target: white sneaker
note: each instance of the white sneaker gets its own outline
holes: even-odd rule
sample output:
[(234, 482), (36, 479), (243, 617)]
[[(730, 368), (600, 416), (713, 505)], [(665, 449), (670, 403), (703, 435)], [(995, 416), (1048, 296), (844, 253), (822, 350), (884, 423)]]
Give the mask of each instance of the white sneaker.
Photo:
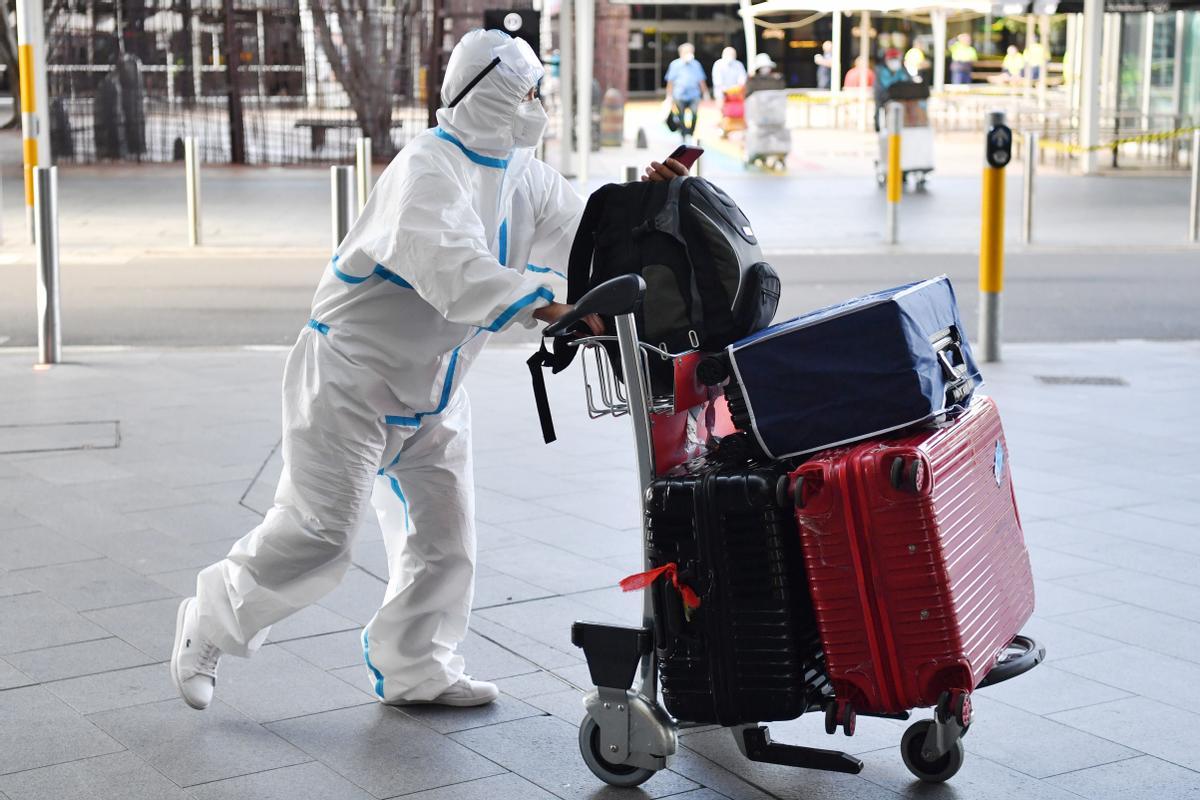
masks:
[(499, 695), (498, 687), (493, 683), (474, 680), (465, 675), (432, 700), (410, 701), (398, 701), (391, 705), (442, 705), (456, 707), (471, 707), (485, 705), (495, 701)]
[(195, 597), (191, 597), (182, 601), (178, 611), (174, 645), (170, 666), (171, 678), (180, 695), (189, 706), (198, 710), (204, 710), (210, 705), (215, 689), (216, 673), (221, 651), (213, 644), (203, 639), (198, 632), (198, 616)]

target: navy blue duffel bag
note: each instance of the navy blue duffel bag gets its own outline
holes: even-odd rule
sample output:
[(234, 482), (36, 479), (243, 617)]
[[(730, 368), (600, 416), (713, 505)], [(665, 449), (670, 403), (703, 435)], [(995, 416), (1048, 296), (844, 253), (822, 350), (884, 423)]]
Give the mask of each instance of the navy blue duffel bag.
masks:
[(697, 374), (709, 384), (729, 378), (726, 392), (734, 425), (752, 433), (765, 454), (775, 459), (799, 455), (917, 425), (965, 409), (982, 378), (970, 351), (949, 278), (943, 276), (868, 295), (812, 312), (772, 326), (730, 345), (723, 356), (709, 362)]

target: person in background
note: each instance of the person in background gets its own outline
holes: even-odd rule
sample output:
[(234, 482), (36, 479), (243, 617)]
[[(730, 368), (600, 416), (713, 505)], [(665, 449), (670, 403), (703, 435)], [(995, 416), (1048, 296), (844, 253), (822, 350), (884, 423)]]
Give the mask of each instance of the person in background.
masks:
[(958, 35), (949, 48), (951, 77), (951, 82), (955, 84), (969, 84), (973, 81), (971, 75), (974, 64), (978, 59), (978, 54), (972, 43), (971, 34), (964, 33)]
[(846, 74), (844, 84), (845, 88), (873, 87), (875, 84), (875, 76), (870, 70), (865, 56), (858, 56), (855, 60), (854, 65)]
[(691, 43), (685, 42), (678, 47), (678, 58), (671, 62), (665, 75), (667, 104), (678, 115), (680, 132), (683, 144), (690, 144), (696, 127), (700, 101), (707, 94), (711, 95), (706, 81), (707, 77), (703, 68), (695, 59), (695, 48)]
[(1023, 54), (1025, 77), (1032, 81), (1038, 81), (1047, 61), (1047, 52), (1045, 46), (1037, 39), (1028, 42)]
[(817, 88), (823, 90), (827, 90), (831, 88), (832, 79), (832, 71), (834, 63), (833, 54), (833, 46), (831, 41), (825, 41), (822, 45), (822, 51), (814, 57), (814, 61), (817, 67)]
[(929, 66), (929, 62), (925, 53), (918, 43), (914, 43), (904, 55), (903, 63), (905, 68), (914, 82), (921, 81), (921, 71), (925, 69)]
[(876, 106), (875, 121), (876, 130), (880, 130), (880, 110), (887, 101), (888, 89), (897, 83), (912, 82), (912, 78), (902, 63), (899, 50), (893, 48), (886, 51), (884, 57), (884, 62), (877, 67), (874, 88), (874, 94)]
[(777, 72), (775, 63), (768, 53), (762, 52), (756, 54), (753, 64), (753, 74), (748, 80), (746, 86), (746, 97), (750, 96), (754, 91), (763, 90), (780, 90), (785, 88), (785, 82), (782, 76)]
[(722, 57), (713, 63), (711, 71), (714, 98), (723, 101), (725, 93), (729, 88), (739, 88), (744, 86), (748, 77), (745, 65), (738, 59), (736, 50), (732, 47), (725, 47), (722, 53)]
[(1009, 45), (1002, 63), (1002, 76), (1005, 82), (1012, 83), (1016, 83), (1022, 80), (1025, 66), (1025, 58), (1015, 45)]

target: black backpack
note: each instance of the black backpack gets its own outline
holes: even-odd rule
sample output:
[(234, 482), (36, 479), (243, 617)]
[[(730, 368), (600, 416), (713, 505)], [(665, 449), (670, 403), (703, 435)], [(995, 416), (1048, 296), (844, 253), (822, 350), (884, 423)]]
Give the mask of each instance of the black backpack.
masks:
[[(606, 185), (591, 195), (581, 218), (569, 258), (567, 302), (573, 304), (595, 286), (619, 275), (639, 273), (646, 283), (645, 299), (635, 318), (640, 340), (668, 351), (717, 350), (770, 324), (778, 304), (781, 283), (774, 269), (765, 261), (748, 219), (725, 192), (702, 178), (680, 177), (667, 182), (636, 182)], [(556, 341), (553, 355), (543, 348), (529, 361), (540, 410), (544, 408), (544, 388), (539, 391), (542, 366), (559, 373), (571, 363), (577, 348)], [(650, 360), (651, 391), (668, 393), (673, 372), (669, 361)], [(619, 357), (615, 343), (608, 343), (610, 359), (619, 375)], [(553, 439), (546, 412), (542, 414), (547, 442)], [(607, 330), (613, 331), (612, 319), (604, 319)]]

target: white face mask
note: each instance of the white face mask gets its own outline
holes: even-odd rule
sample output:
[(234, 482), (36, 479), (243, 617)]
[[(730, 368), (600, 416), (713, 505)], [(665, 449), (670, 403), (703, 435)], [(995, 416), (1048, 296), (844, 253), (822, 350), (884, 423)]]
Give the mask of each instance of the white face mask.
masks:
[(691, 62), (694, 58), (694, 54), (688, 53), (680, 56), (681, 60), (685, 62)]
[(897, 71), (902, 63), (898, 60), (887, 60), (886, 64), (889, 70), (893, 71)]
[(535, 147), (544, 135), (548, 122), (548, 116), (540, 100), (536, 99), (519, 102), (513, 121), (513, 137), (514, 145), (518, 147)]

